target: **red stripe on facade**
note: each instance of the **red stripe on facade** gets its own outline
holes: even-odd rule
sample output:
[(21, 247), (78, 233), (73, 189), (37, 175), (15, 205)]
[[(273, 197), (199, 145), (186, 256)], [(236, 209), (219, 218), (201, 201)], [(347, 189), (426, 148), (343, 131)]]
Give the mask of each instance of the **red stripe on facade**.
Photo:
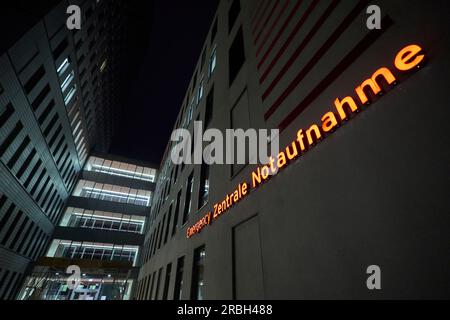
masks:
[(393, 23), (389, 16), (383, 19), (383, 29), (379, 30), (373, 30), (360, 41), (322, 81), (308, 94), (304, 100), (300, 102), (278, 126), (281, 133), (304, 111), (327, 89), (330, 85), (370, 47)]
[(253, 35), (257, 33), (256, 32), (259, 28), (263, 19), (267, 12), (270, 6), (271, 0), (268, 0), (263, 12), (263, 13), (259, 18), (257, 22), (252, 31)]
[(269, 14), (266, 18), (266, 19), (261, 27), (260, 31), (258, 33), (254, 42), (255, 42), (255, 45), (258, 42), (270, 19), (273, 15), (278, 6), (279, 6), (280, 2), (281, 1), (277, 0), (274, 4), (274, 5), (271, 10)]
[(259, 5), (257, 7), (256, 11), (253, 16), (251, 21), (252, 27), (253, 25), (254, 27), (256, 20), (261, 12), (261, 10), (262, 10), (264, 6), (263, 7), (264, 1), (262, 0), (260, 2), (259, 0)]
[(302, 2), (302, 0), (297, 0), (297, 2), (295, 6), (291, 12), (289, 16), (278, 33), (261, 60), (258, 65), (258, 69), (260, 69), (272, 51), (274, 47), (279, 40), (281, 36), (285, 31), (288, 25), (297, 12)]
[(289, 1), (291, 0), (286, 0), (285, 3), (282, 8), (276, 19), (274, 21), (267, 32), (258, 48), (256, 53), (257, 57), (259, 56), (264, 46), (267, 42), (268, 39), (271, 35), (276, 26), (279, 22), (281, 18), (285, 12), (289, 4)]
[[(259, 81), (261, 85), (267, 78), (270, 73), (273, 69), (275, 65), (279, 60), (285, 52), (288, 47), (301, 28), (309, 17), (312, 12), (319, 2), (319, 0), (314, 0), (310, 5), (296, 25), (292, 32), (289, 35), (287, 39), (276, 55), (272, 60), (270, 64), (263, 74)], [(336, 5), (336, 2), (339, 2), (339, 0), (335, 0), (331, 3), (329, 8)], [(263, 97), (264, 101), (266, 97), (267, 89)], [(321, 20), (326, 21), (322, 15)], [(314, 28), (317, 26), (313, 27), (313, 31), (318, 31)], [(328, 13), (328, 8), (327, 10), (325, 13)], [(294, 59), (292, 56), (290, 60)]]
[[(280, 106), (289, 95), (320, 60), (340, 37), (343, 33), (357, 17), (364, 8), (367, 1), (360, 1), (353, 9), (345, 18), (342, 23), (338, 26), (332, 34), (315, 54), (312, 58), (305, 66), (291, 83), (288, 87), (265, 114), (265, 120), (267, 120)], [(274, 82), (274, 87), (276, 84)]]

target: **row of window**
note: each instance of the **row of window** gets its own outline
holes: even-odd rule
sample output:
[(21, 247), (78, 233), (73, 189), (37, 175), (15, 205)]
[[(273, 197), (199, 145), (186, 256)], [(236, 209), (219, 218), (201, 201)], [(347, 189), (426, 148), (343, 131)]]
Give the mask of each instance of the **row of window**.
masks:
[[(177, 182), (179, 176), (184, 169), (184, 164), (180, 165), (173, 165), (173, 164), (168, 157), (159, 178), (156, 194), (158, 194), (158, 201), (153, 209), (154, 214), (153, 217), (155, 217), (156, 213), (160, 212), (162, 206), (169, 196), (173, 185)], [(199, 204), (198, 209), (204, 206), (209, 193), (209, 167), (205, 168), (202, 167), (202, 172)], [(205, 121), (205, 128), (208, 127), (212, 119), (214, 103), (214, 86), (212, 86), (206, 100)], [(170, 171), (170, 175), (166, 173)]]
[(155, 169), (138, 166), (121, 162), (104, 159), (96, 157), (90, 157), (86, 166), (85, 169), (87, 171), (97, 172), (134, 179), (152, 182), (154, 182), (156, 177), (156, 171)]
[[(65, 174), (63, 178), (65, 185), (69, 191), (73, 186), (74, 180), (76, 173), (75, 164), (68, 160), (70, 157), (70, 152), (60, 119), (58, 112), (55, 107), (55, 103), (54, 99), (50, 97), (51, 88), (49, 83), (45, 84), (42, 83), (46, 73), (45, 67), (41, 65), (24, 85), (24, 90), (30, 99), (32, 108), (34, 112), (48, 144), (51, 152), (59, 171)], [(69, 59), (65, 59), (61, 65), (56, 69), (60, 79), (64, 102), (68, 107), (76, 93), (74, 81), (75, 76), (74, 71), (69, 69), (70, 66)], [(68, 42), (66, 37), (56, 47), (53, 51), (53, 56), (55, 60), (60, 60), (60, 57), (68, 47)], [(43, 86), (40, 92), (32, 101), (33, 92)]]
[(135, 266), (139, 249), (137, 246), (126, 246), (109, 244), (85, 242), (80, 242), (61, 240), (55, 239), (52, 243), (47, 253), (47, 257), (87, 260), (126, 262), (131, 262), (133, 266)]
[[(63, 60), (63, 61), (57, 69), (61, 85), (61, 92), (68, 108), (67, 111), (72, 130), (72, 133), (81, 167), (83, 165), (87, 157), (86, 141), (85, 140), (86, 136), (84, 130), (81, 119), (79, 101), (76, 95), (75, 71), (71, 66), (71, 57), (69, 56)], [(72, 99), (74, 103), (71, 103)]]
[(93, 182), (92, 181), (80, 180), (75, 189), (72, 196), (94, 199), (116, 202), (123, 203), (132, 204), (146, 207), (150, 206), (151, 198), (152, 193), (150, 191), (133, 189), (125, 187), (116, 186), (112, 185)]
[(68, 207), (66, 212), (60, 223), (60, 226), (65, 227), (80, 228), (100, 230), (107, 230), (142, 234), (146, 218), (142, 217), (125, 215), (123, 214), (74, 208)]
[[(51, 153), (59, 170), (65, 174), (63, 178), (66, 187), (70, 190), (74, 183), (75, 169), (73, 162), (69, 161), (70, 155), (70, 151), (67, 144), (66, 138), (63, 132), (63, 128), (57, 111), (55, 107), (55, 103), (54, 99), (50, 97), (51, 92), (51, 88), (48, 83), (44, 85), (39, 94), (32, 101), (33, 91), (38, 88), (45, 76), (46, 72), (45, 68), (42, 64), (24, 85), (24, 89), (31, 101), (32, 110), (35, 114)], [(66, 87), (73, 79), (69, 75), (64, 84)]]
[(15, 300), (20, 288), (22, 282), (23, 274), (13, 271), (0, 268), (0, 301), (9, 300)]
[[(229, 85), (231, 86), (245, 63), (245, 53), (242, 27), (240, 27), (237, 32), (235, 37), (233, 40), (229, 50)], [(162, 188), (163, 191), (158, 196), (159, 201), (156, 205), (155, 212), (159, 212), (162, 205), (169, 195), (173, 183), (176, 183), (179, 168), (175, 167), (175, 179), (173, 179), (174, 172), (170, 175), (170, 179), (167, 180), (166, 172), (171, 165), (170, 157), (166, 157), (165, 167), (164, 167), (159, 183), (163, 182), (165, 184)], [(213, 116), (214, 94), (214, 86), (212, 85), (206, 100), (204, 126), (206, 130), (210, 124)], [(229, 14), (229, 31), (231, 32), (235, 24), (240, 12), (240, 4), (239, 0), (234, 0), (230, 7)], [(178, 127), (188, 127), (196, 108), (197, 104), (194, 104), (195, 108), (192, 108), (192, 103), (187, 115), (182, 123), (181, 120), (186, 112), (186, 106), (184, 111), (181, 112), (176, 125)], [(215, 46), (212, 53), (210, 63), (210, 70), (214, 71), (216, 64), (216, 46)], [(214, 34), (211, 38), (214, 39), (217, 28), (217, 18), (213, 25)], [(201, 85), (199, 91), (202, 94), (198, 96), (203, 96), (203, 82), (201, 81)], [(203, 206), (205, 202), (202, 199), (199, 203), (199, 207)], [(205, 59), (206, 47), (202, 56), (202, 61)], [(197, 72), (195, 72), (194, 79), (194, 87), (195, 85)], [(203, 181), (206, 180), (204, 176), (202, 179), (202, 186), (204, 185)], [(183, 171), (184, 167), (183, 163), (180, 170)], [(189, 92), (187, 100), (189, 102)]]
[[(120, 33), (118, 29), (122, 29), (121, 16), (118, 14), (116, 6), (123, 5), (120, 3), (115, 3), (109, 7), (108, 2), (86, 3), (87, 7), (82, 10), (86, 12), (85, 19), (85, 23), (87, 27), (74, 33), (74, 40), (81, 84), (82, 102), (84, 104), (87, 127), (91, 141), (99, 137), (95, 123), (96, 114), (107, 117), (104, 105), (109, 102), (103, 101), (114, 95), (112, 89), (108, 84), (113, 83), (115, 79), (107, 79), (108, 75), (107, 69), (111, 48), (115, 47), (114, 43), (110, 45), (107, 42), (120, 41)], [(106, 140), (110, 129), (108, 125), (109, 120), (103, 118), (101, 121), (106, 125), (104, 136), (100, 143), (108, 142)], [(87, 86), (89, 82), (92, 86)]]
[[(55, 222), (57, 214), (63, 203), (63, 201), (56, 187), (51, 178), (39, 157), (36, 150), (32, 145), (30, 137), (24, 131), (24, 126), (20, 120), (13, 127), (12, 117), (15, 111), (12, 104), (8, 104), (4, 110), (0, 110), (0, 157), (11, 172), (20, 182), (23, 186), (51, 220)], [(66, 158), (63, 163), (65, 168), (64, 173), (67, 179), (71, 178), (72, 184), (75, 176), (68, 171), (70, 167)]]
[[(138, 282), (136, 290), (136, 297), (140, 300), (169, 300), (169, 291), (172, 275), (172, 263), (169, 263), (165, 269), (164, 282), (161, 283), (163, 275), (163, 268), (161, 268), (157, 271), (155, 271), (139, 281)], [(204, 245), (195, 250), (193, 259), (191, 288), (190, 289), (190, 300), (204, 300), (205, 281), (204, 277), (205, 271), (206, 250)], [(181, 300), (183, 297), (184, 286), (185, 266), (185, 256), (178, 258), (176, 265), (175, 279), (173, 285), (173, 293), (170, 298), (174, 300)]]
[(3, 194), (0, 197), (0, 245), (8, 249), (34, 261), (34, 260), (42, 255), (49, 237), (44, 231), (21, 210)]

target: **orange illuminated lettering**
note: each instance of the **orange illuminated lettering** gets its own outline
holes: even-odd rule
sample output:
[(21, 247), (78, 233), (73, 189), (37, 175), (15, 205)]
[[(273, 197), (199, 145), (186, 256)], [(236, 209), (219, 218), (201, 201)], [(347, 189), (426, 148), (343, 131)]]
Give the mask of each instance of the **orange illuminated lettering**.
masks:
[(379, 95), (382, 91), (382, 89), (378, 83), (377, 79), (382, 76), (386, 81), (389, 85), (394, 83), (397, 80), (390, 70), (384, 67), (376, 71), (371, 78), (364, 81), (360, 86), (356, 88), (356, 92), (362, 104), (367, 104), (369, 101), (369, 99), (364, 91), (369, 86), (374, 95)]
[(323, 124), (322, 127), (323, 131), (326, 133), (333, 131), (338, 125), (338, 122), (334, 113), (333, 112), (329, 112), (323, 116), (321, 120)]
[(351, 112), (354, 113), (358, 111), (358, 107), (356, 103), (352, 97), (348, 96), (341, 100), (337, 99), (336, 99), (334, 105), (335, 103), (336, 110), (337, 110), (342, 121), (348, 120), (348, 116), (346, 112), (344, 107), (347, 106), (347, 109), (350, 108)]
[(266, 166), (264, 166), (261, 171), (261, 174), (264, 180), (266, 180), (268, 178), (269, 174), (269, 168)]
[(297, 132), (297, 141), (299, 144), (302, 152), (306, 150), (305, 144), (303, 139), (304, 139), (303, 129), (302, 129)]
[[(382, 67), (375, 72), (372, 76), (355, 89), (355, 91), (359, 99), (358, 104), (352, 96), (347, 96), (342, 99), (337, 98), (334, 102), (334, 110), (327, 112), (321, 117), (322, 125), (313, 124), (306, 132), (302, 129), (297, 132), (297, 137), (292, 143), (287, 145), (285, 151), (281, 151), (276, 158), (270, 157), (269, 164), (257, 168), (251, 173), (252, 183), (249, 187), (246, 183), (239, 184), (234, 192), (227, 195), (225, 200), (214, 205), (214, 214), (210, 213), (201, 219), (195, 224), (187, 230), (187, 237), (189, 238), (198, 233), (200, 233), (203, 228), (211, 223), (211, 216), (216, 219), (226, 212), (245, 197), (249, 192), (250, 186), (255, 189), (261, 186), (261, 184), (270, 179), (289, 163), (308, 150), (309, 147), (315, 144), (325, 137), (329, 136), (339, 125), (341, 121), (345, 121), (349, 119), (353, 113), (357, 113), (361, 107), (359, 103), (365, 104), (369, 102), (369, 98), (366, 94), (365, 89), (375, 95), (382, 93), (382, 88), (380, 84), (382, 80), (389, 85), (395, 84), (397, 79), (391, 71), (387, 67)], [(425, 55), (421, 54), (422, 48), (417, 45), (410, 45), (401, 50), (397, 55), (395, 59), (395, 67), (401, 71), (408, 71), (418, 66), (425, 59)]]
[(397, 55), (395, 59), (395, 65), (398, 70), (403, 71), (408, 71), (418, 66), (424, 59), (426, 55), (418, 55), (422, 50), (421, 46), (415, 45), (409, 45), (400, 51)]
[(255, 188), (262, 183), (261, 171), (259, 167), (257, 170), (257, 172), (252, 172), (252, 183), (254, 188)]
[[(318, 126), (316, 125), (312, 125), (306, 132), (307, 137), (309, 145), (311, 146), (316, 143), (316, 142), (322, 138), (322, 135)], [(312, 132), (314, 132), (315, 137), (313, 139)]]
[(281, 152), (278, 156), (278, 160), (277, 164), (280, 169), (284, 167), (287, 163), (286, 157), (284, 152)]
[(292, 153), (289, 146), (286, 149), (286, 154), (289, 160), (291, 160), (295, 159), (298, 155), (298, 151), (297, 147), (296, 142), (293, 142), (292, 145)]
[(248, 187), (247, 183), (244, 183), (242, 186), (242, 196), (246, 196), (248, 192)]

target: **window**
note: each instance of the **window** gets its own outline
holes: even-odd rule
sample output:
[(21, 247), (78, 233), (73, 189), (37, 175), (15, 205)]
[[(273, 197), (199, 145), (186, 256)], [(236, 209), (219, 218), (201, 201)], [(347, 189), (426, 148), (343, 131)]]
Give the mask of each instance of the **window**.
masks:
[(173, 300), (177, 301), (181, 299), (182, 295), (183, 282), (184, 262), (184, 257), (182, 257), (178, 259), (177, 264), (177, 269), (175, 283), (174, 295)]
[(69, 58), (66, 58), (57, 69), (57, 72), (60, 77), (61, 77), (70, 65), (70, 61)]
[(157, 279), (155, 292), (154, 296), (154, 300), (158, 300), (158, 296), (160, 287), (160, 283), (163, 270), (163, 268), (160, 268), (158, 272), (158, 276)]
[(77, 90), (77, 86), (75, 84), (71, 89), (67, 95), (66, 97), (65, 95), (64, 102), (67, 107), (72, 100), (75, 95), (75, 94)]
[(71, 71), (67, 76), (61, 85), (61, 88), (62, 92), (65, 92), (73, 80), (75, 76), (74, 71)]
[(203, 163), (201, 167), (200, 187), (199, 194), (198, 207), (199, 209), (203, 207), (208, 202), (209, 192), (209, 165), (205, 163)]
[(244, 44), (242, 26), (238, 32), (230, 48), (229, 53), (229, 85), (231, 86), (245, 62), (245, 57)]
[(239, 15), (240, 11), (240, 1), (238, 0), (234, 0), (229, 10), (228, 15), (229, 29), (229, 33), (230, 33)]
[(131, 165), (132, 164), (127, 164), (117, 161), (113, 161), (99, 158), (95, 157), (90, 157), (87, 165), (85, 170), (90, 171), (104, 173), (110, 175), (119, 176), (134, 179), (146, 181), (154, 182), (156, 177), (156, 170), (154, 169)]
[(31, 142), (30, 138), (27, 135), (19, 147), (15, 152), (14, 154), (8, 162), (7, 164), (8, 168), (12, 170), (19, 159), (22, 155), (22, 154)]
[(199, 83), (198, 94), (198, 100), (196, 101), (201, 102), (199, 101), (203, 98), (204, 92), (204, 81), (203, 77), (202, 77)]
[(147, 300), (151, 300), (152, 298), (154, 286), (156, 278), (156, 271), (155, 271), (152, 276), (152, 280), (149, 292), (148, 293)]
[(53, 99), (52, 99), (46, 108), (39, 117), (38, 121), (41, 126), (43, 125), (48, 116), (51, 112), (55, 106), (55, 103)]
[(169, 263), (166, 268), (165, 280), (164, 285), (163, 291), (162, 300), (167, 300), (168, 298), (169, 284), (170, 286), (171, 273), (172, 265), (173, 264)]
[(203, 52), (202, 53), (201, 61), (201, 65), (200, 69), (203, 70), (206, 60), (207, 48), (204, 48)]
[(214, 46), (211, 53), (209, 67), (209, 75), (210, 77), (213, 73), (216, 67), (217, 60), (216, 53), (217, 48), (218, 47)]
[(68, 46), (68, 41), (66, 37), (58, 46), (54, 51), (53, 53), (55, 61), (56, 60), (59, 58), (59, 57), (65, 50)]
[(213, 44), (217, 34), (218, 26), (218, 19), (216, 19), (212, 27), (211, 32), (211, 44)]
[(191, 199), (193, 188), (194, 180), (193, 173), (189, 176), (187, 186), (185, 199), (185, 203), (183, 217), (183, 225), (186, 224), (189, 218), (189, 215), (191, 207)]
[(45, 69), (44, 66), (40, 66), (40, 67), (30, 78), (27, 82), (24, 87), (26, 93), (29, 94), (43, 77), (44, 77), (45, 73)]
[[(15, 204), (11, 203), (8, 209), (0, 221), (0, 233), (2, 233), (2, 232), (7, 225), (8, 222), (14, 212), (16, 208)], [(4, 199), (5, 199), (6, 202), (6, 196)]]
[(19, 135), (23, 128), (23, 124), (19, 121), (11, 132), (6, 138), (0, 146), (0, 157), (4, 157), (3, 156), (7, 150), (11, 145), (17, 136)]
[(204, 274), (205, 260), (206, 254), (205, 245), (195, 250), (194, 255), (194, 261), (192, 277), (191, 298), (193, 300), (204, 300)]
[(10, 118), (14, 112), (15, 111), (14, 108), (10, 102), (4, 109), (3, 105), (0, 110), (0, 129), (3, 127)]
[(16, 177), (20, 180), (25, 172), (28, 168), (35, 156), (37, 152), (35, 149), (33, 149), (24, 162), (20, 168), (16, 175)]
[(104, 71), (107, 66), (108, 59), (105, 59), (101, 65), (100, 68), (100, 72), (102, 73)]
[(47, 84), (31, 104), (34, 111), (36, 111), (47, 96), (50, 93), (51, 89), (49, 85), (50, 84)]
[(175, 235), (178, 227), (179, 214), (180, 206), (182, 191), (183, 190), (180, 190), (177, 196), (177, 201), (175, 209), (174, 222), (173, 220), (172, 236), (174, 236)]
[[(247, 130), (250, 126), (250, 119), (248, 101), (248, 94), (247, 89), (245, 89), (231, 111), (231, 116), (230, 114), (231, 122), (231, 128), (236, 129), (240, 129)], [(246, 137), (245, 146), (245, 164), (239, 164), (238, 159), (237, 145), (238, 144), (234, 143), (234, 150), (232, 154), (233, 158), (233, 165), (231, 165), (232, 175), (233, 177), (243, 169), (250, 161), (250, 154), (251, 146), (249, 145), (249, 141)]]
[(167, 220), (166, 224), (166, 228), (164, 238), (164, 244), (166, 244), (168, 240), (168, 237), (170, 228), (171, 216), (172, 216), (173, 204), (171, 204), (169, 208)]
[(213, 114), (214, 96), (214, 87), (213, 85), (209, 92), (206, 101), (205, 120), (205, 129), (208, 128), (209, 125), (212, 119)]

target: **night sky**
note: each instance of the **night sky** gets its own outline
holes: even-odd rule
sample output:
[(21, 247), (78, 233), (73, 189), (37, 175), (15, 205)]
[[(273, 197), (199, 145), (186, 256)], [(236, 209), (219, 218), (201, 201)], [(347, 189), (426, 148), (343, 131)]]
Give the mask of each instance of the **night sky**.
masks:
[(149, 31), (147, 35), (148, 39), (143, 39), (142, 45), (147, 46), (146, 53), (136, 78), (128, 89), (125, 108), (125, 114), (116, 135), (113, 140), (110, 153), (159, 165), (168, 142), (179, 111), (202, 49), (204, 43), (217, 8), (217, 0), (174, 1), (158, 0), (154, 2), (153, 12), (149, 14)]

